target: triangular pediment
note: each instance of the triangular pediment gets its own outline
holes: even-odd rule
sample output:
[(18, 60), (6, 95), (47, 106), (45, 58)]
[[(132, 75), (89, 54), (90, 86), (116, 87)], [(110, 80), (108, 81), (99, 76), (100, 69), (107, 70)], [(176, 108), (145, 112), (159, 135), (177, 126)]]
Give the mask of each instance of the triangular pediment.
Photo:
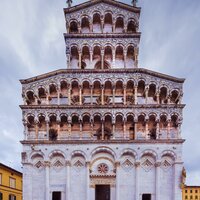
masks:
[(65, 13), (69, 13), (79, 11), (79, 10), (93, 6), (97, 4), (104, 3), (124, 9), (128, 11), (131, 11), (136, 13), (140, 13), (141, 9), (142, 8), (132, 6), (118, 1), (112, 0), (91, 0), (86, 2), (85, 2), (81, 4), (68, 8), (65, 8), (64, 11)]

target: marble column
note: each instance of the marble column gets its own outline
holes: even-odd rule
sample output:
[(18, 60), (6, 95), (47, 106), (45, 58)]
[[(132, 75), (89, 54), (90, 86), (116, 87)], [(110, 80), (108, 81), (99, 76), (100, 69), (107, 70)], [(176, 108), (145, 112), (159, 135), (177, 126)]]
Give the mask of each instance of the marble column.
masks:
[(47, 119), (46, 124), (46, 139), (49, 140), (49, 121)]
[(71, 200), (71, 196), (70, 195), (71, 191), (70, 186), (71, 181), (70, 180), (71, 177), (70, 176), (71, 165), (70, 161), (66, 161), (66, 172), (67, 176), (66, 183), (66, 198), (67, 200)]
[(45, 200), (50, 200), (50, 162), (49, 161), (45, 161), (45, 192), (46, 196), (45, 194)]
[(139, 200), (139, 195), (140, 193), (139, 188), (139, 184), (141, 183), (139, 183), (140, 169), (140, 163), (141, 162), (137, 161), (135, 163), (135, 200)]
[(101, 69), (104, 69), (104, 50), (101, 50)]
[(90, 200), (90, 162), (86, 162), (86, 171), (87, 169), (86, 176), (86, 186), (87, 196), (87, 200)]
[(134, 98), (135, 104), (138, 104), (137, 96), (138, 94), (138, 87), (136, 85), (134, 88)]
[(81, 69), (82, 61), (82, 53), (83, 52), (79, 51), (79, 60), (78, 65), (79, 63), (79, 69)]
[(80, 85), (79, 90), (79, 104), (82, 105), (82, 87)]
[(24, 140), (27, 140), (28, 134), (28, 124), (25, 120), (23, 123), (24, 127)]
[(173, 183), (173, 200), (180, 200), (181, 198), (182, 193), (181, 188), (181, 182), (180, 178), (182, 173), (183, 166), (183, 162), (179, 161), (177, 162), (175, 162), (174, 165), (174, 173), (173, 180), (174, 178)]
[(71, 105), (71, 86), (69, 86), (68, 89), (68, 105)]
[(120, 167), (120, 162), (116, 162), (115, 164), (116, 170), (116, 200), (120, 200), (120, 171), (119, 173)]
[(160, 200), (161, 199), (160, 196), (160, 169), (161, 163), (159, 160), (158, 163), (157, 161), (155, 165), (156, 169), (156, 200)]
[(124, 87), (124, 105), (126, 105), (126, 93), (127, 93), (126, 89), (126, 85), (122, 86)]

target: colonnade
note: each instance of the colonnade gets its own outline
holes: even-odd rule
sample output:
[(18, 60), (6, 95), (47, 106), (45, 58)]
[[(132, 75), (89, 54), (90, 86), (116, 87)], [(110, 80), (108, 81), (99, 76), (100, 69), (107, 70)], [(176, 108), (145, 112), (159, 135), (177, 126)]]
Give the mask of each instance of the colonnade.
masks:
[(81, 85), (76, 81), (72, 81), (71, 85), (66, 83), (68, 82), (63, 81), (59, 87), (53, 84), (50, 85), (48, 90), (44, 88), (38, 88), (38, 90), (35, 94), (33, 91), (27, 91), (24, 97), (25, 104), (32, 105), (46, 104), (69, 105), (116, 105), (120, 104), (123, 105), (152, 104), (181, 104), (182, 94), (177, 89), (170, 91), (164, 86), (160, 88), (153, 84), (145, 85), (145, 82), (141, 81), (136, 85), (130, 81), (125, 84), (121, 81), (117, 81), (115, 85), (108, 81), (104, 84), (102, 84), (98, 81), (96, 81), (91, 85), (86, 81)]

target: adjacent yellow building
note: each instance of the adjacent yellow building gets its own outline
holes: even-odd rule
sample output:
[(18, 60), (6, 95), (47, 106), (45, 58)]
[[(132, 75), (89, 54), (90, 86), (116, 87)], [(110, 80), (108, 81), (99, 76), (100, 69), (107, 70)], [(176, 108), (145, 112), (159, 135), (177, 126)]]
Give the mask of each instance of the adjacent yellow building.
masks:
[(184, 186), (182, 192), (182, 200), (200, 200), (200, 186)]
[(0, 164), (0, 200), (22, 200), (22, 173), (15, 170), (1, 163)]

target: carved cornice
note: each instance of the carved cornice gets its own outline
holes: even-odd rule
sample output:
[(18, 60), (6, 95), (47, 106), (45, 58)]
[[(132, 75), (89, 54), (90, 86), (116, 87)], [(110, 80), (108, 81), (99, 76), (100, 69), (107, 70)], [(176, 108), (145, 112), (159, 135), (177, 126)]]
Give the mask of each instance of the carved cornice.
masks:
[(33, 140), (25, 141), (21, 141), (21, 144), (26, 145), (32, 145), (30, 144), (39, 145), (53, 145), (64, 144), (62, 145), (69, 144), (75, 144), (82, 145), (91, 144), (92, 141), (92, 144), (108, 145), (111, 144), (139, 144), (143, 145), (150, 144), (160, 144), (158, 145), (164, 144), (162, 145), (169, 144), (182, 144), (186, 141), (182, 139), (169, 139), (145, 140), (119, 140), (115, 139), (115, 140), (104, 141), (92, 140), (57, 140), (56, 142), (48, 141), (41, 141), (43, 140), (37, 141)]
[(79, 69), (62, 69), (54, 71), (37, 76), (27, 79), (20, 80), (21, 84), (27, 84), (31, 83), (35, 84), (40, 81), (48, 80), (53, 79), (66, 78), (70, 79), (78, 77), (81, 78), (80, 75), (83, 75), (82, 79), (88, 77), (95, 78), (95, 75), (102, 77), (107, 78), (106, 75), (110, 78), (113, 78), (110, 76), (116, 76), (123, 78), (124, 76), (128, 78), (129, 76), (133, 78), (137, 78), (141, 76), (141, 77), (145, 78), (145, 76), (151, 76), (151, 80), (153, 77), (153, 80), (157, 78), (162, 79), (176, 83), (184, 83), (185, 79), (173, 77), (168, 75), (142, 68), (135, 68), (131, 69), (115, 69), (103, 70), (87, 69), (83, 70)]
[(80, 33), (72, 34), (74, 33), (67, 34), (69, 33), (64, 33), (64, 35), (65, 39), (70, 38), (81, 38), (79, 39), (85, 38), (89, 38), (93, 39), (92, 38), (96, 39), (101, 38), (140, 38), (141, 34), (142, 33), (139, 32), (135, 33), (108, 33), (104, 34), (98, 33), (86, 33), (88, 34)]
[(95, 5), (100, 3), (104, 3), (103, 6), (106, 3), (107, 4), (113, 7), (113, 6), (116, 7), (127, 10), (127, 11), (134, 12), (140, 14), (141, 8), (139, 7), (134, 7), (130, 5), (116, 1), (110, 0), (97, 0), (93, 1), (89, 1), (72, 7), (68, 8), (64, 8), (64, 13), (67, 14), (68, 14), (82, 10), (80, 11), (83, 11), (85, 9), (87, 12), (88, 8), (91, 8), (91, 6), (95, 6)]

